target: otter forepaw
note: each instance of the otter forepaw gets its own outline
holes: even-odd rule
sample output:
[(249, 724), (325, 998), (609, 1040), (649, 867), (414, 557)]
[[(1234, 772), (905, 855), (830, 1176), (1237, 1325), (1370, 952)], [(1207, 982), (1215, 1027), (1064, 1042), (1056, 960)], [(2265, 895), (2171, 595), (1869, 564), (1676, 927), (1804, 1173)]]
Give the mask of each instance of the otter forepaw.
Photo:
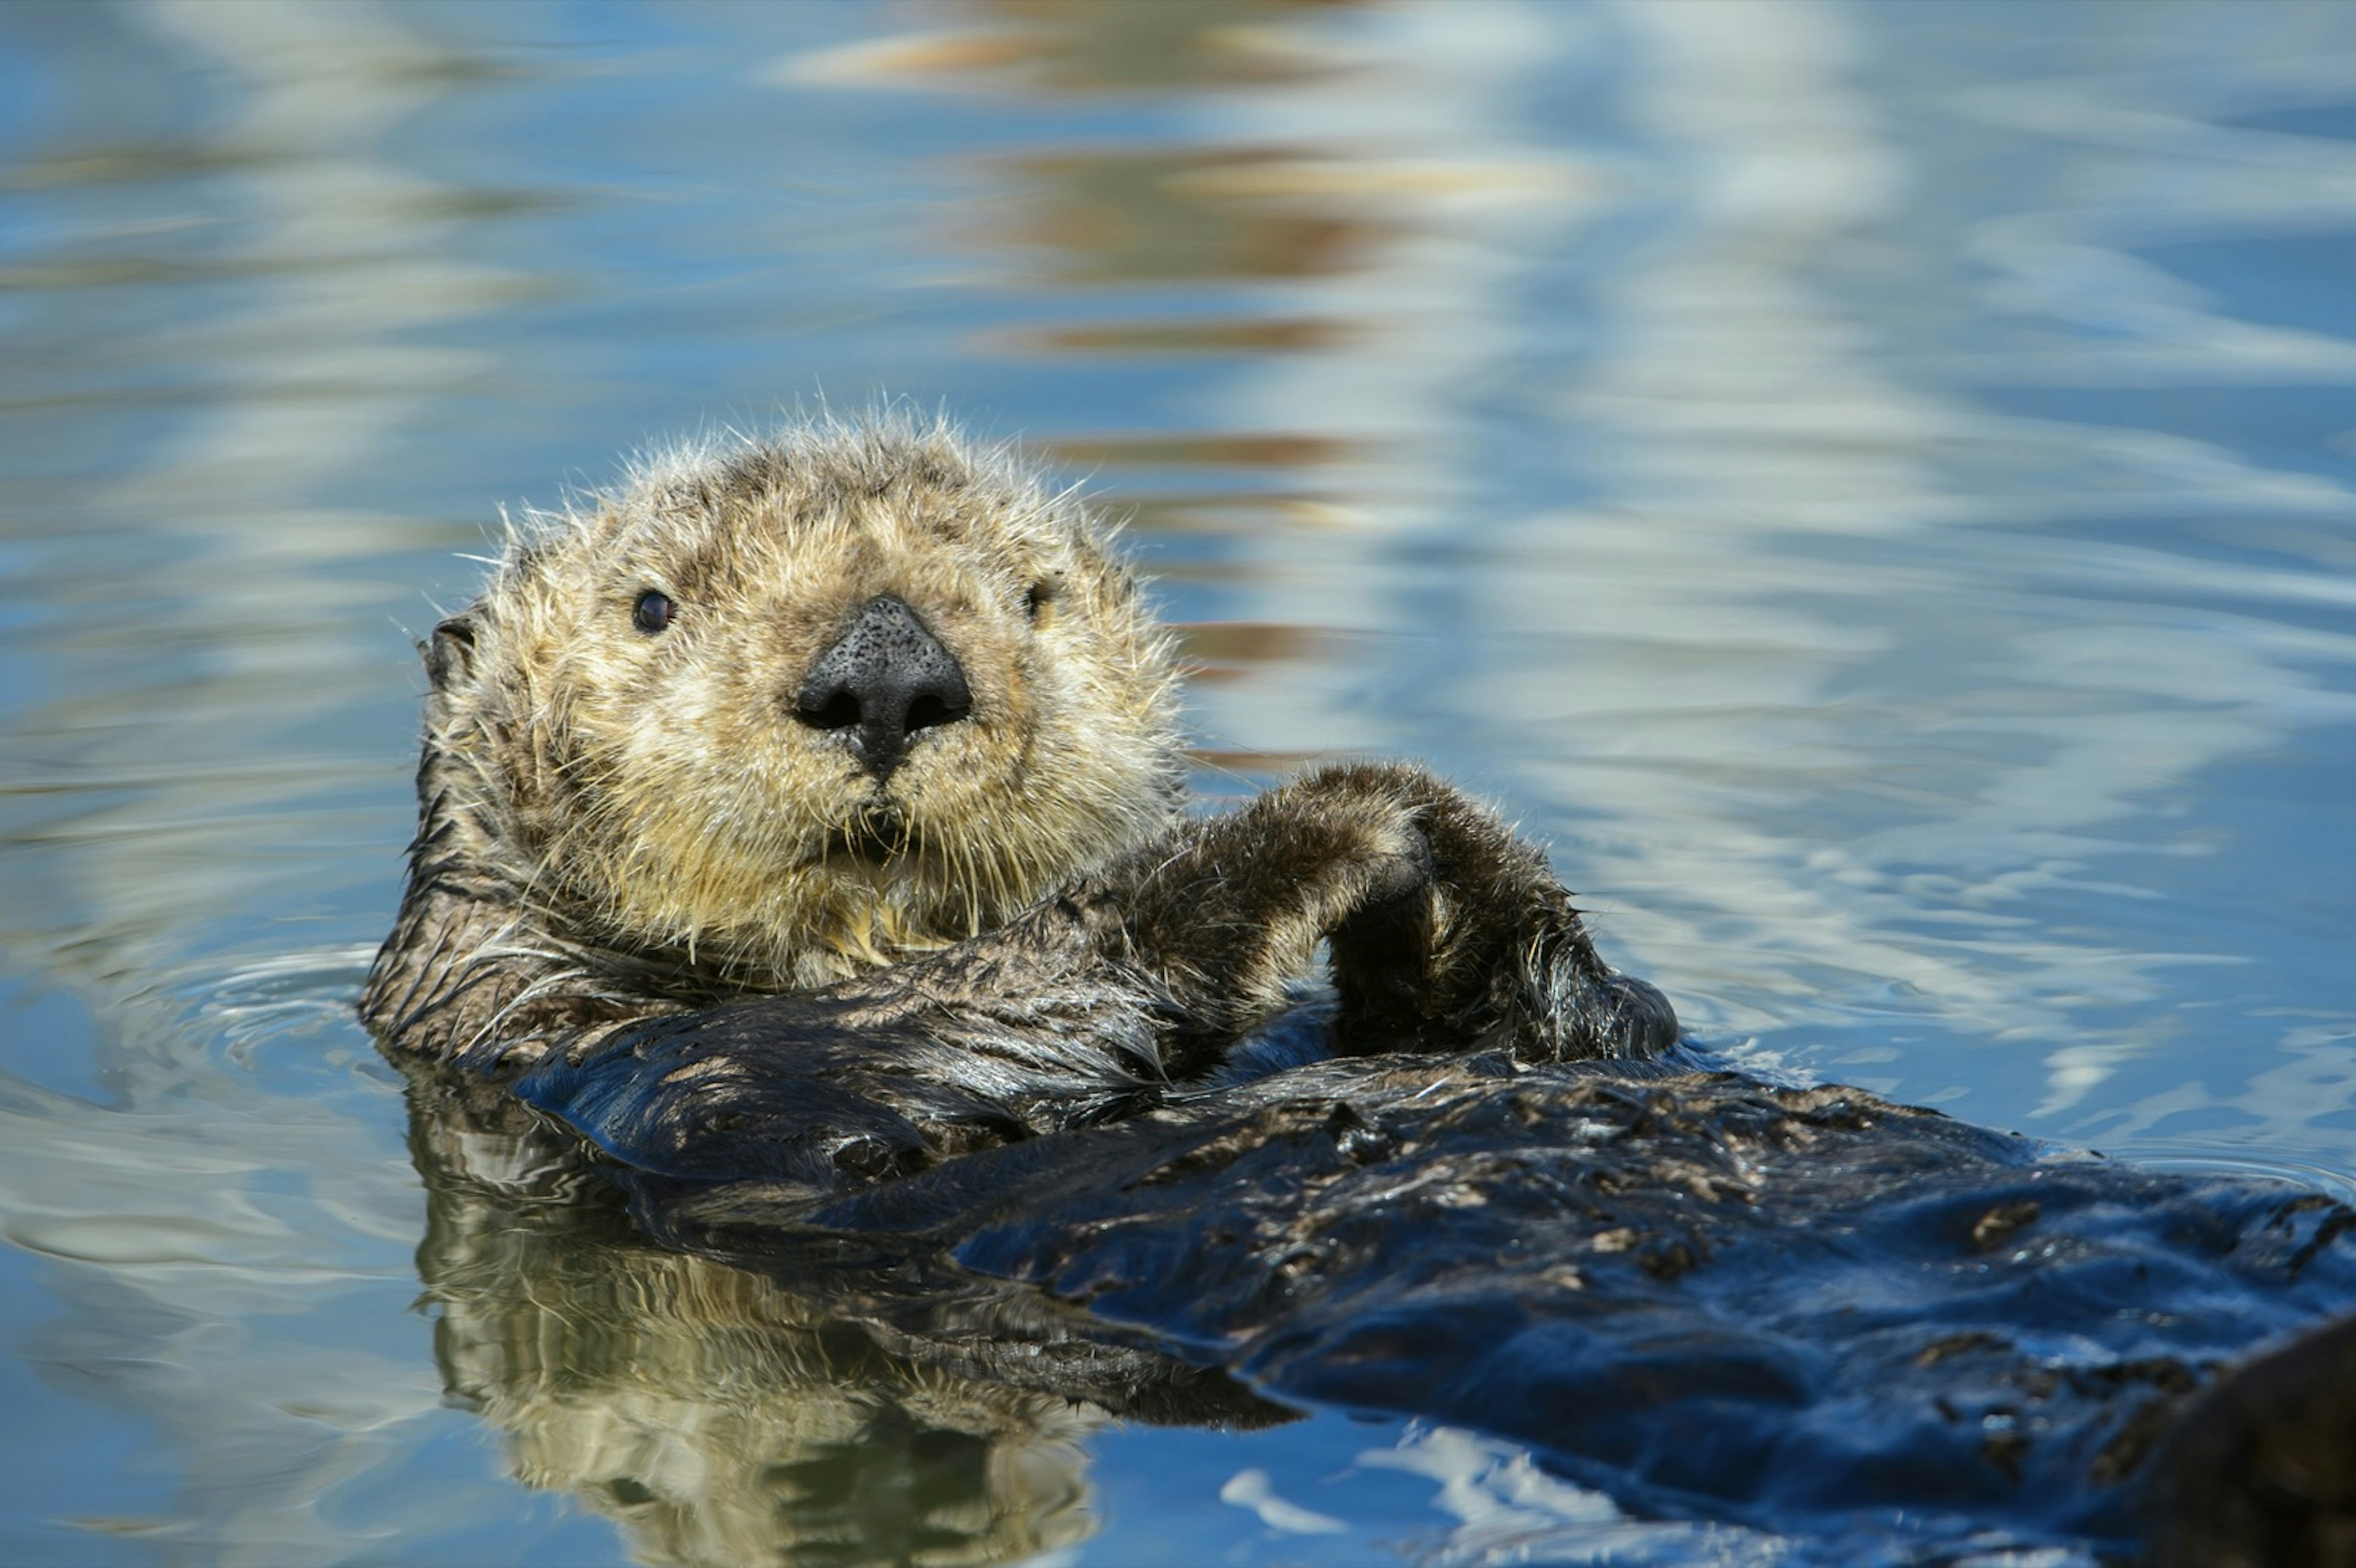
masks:
[(1341, 1005), (1337, 1040), (1344, 1051), (1505, 1050), (1532, 1061), (1655, 1053), (1675, 1040), (1675, 1014), (1652, 987), (1612, 975), (1595, 952), (1570, 897), (1540, 849), (1518, 837), (1497, 814), (1424, 770), (1390, 766), (1353, 770), (1344, 778), (1408, 811), (1424, 845), (1422, 885), (1409, 895), (1363, 904), (1329, 934), (1334, 980)]
[(1646, 1053), (1675, 1029), (1665, 1003), (1639, 1005), (1599, 959), (1545, 857), (1490, 811), (1424, 770), (1401, 765), (1344, 764), (1303, 774), (1226, 816), (1194, 825), (1121, 875), (1129, 935), (1141, 965), (1159, 977), (1204, 1037), (1232, 1039), (1289, 1005), (1288, 982), (1307, 971), (1322, 941), (1328, 947), (1338, 1000), (1337, 1046), (1346, 1053), (1508, 1047), (1529, 1060)]

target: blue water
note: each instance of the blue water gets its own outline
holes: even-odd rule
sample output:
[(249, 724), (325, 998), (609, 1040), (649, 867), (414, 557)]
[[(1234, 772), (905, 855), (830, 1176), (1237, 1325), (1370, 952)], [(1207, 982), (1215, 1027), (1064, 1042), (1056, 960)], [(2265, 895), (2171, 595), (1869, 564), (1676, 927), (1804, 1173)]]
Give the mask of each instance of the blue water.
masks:
[[(2276, 3), (2065, 7), (1431, 0), (1320, 5), (185, 5), (0, 6), (0, 1562), (578, 1563), (662, 1559), (677, 1541), (445, 1391), (413, 1260), (426, 1215), (398, 1090), (348, 1009), (397, 895), (419, 684), (410, 639), (468, 590), (500, 506), (548, 502), (668, 432), (896, 393), (1062, 455), (1117, 510), (1205, 667), (1192, 706), (1209, 792), (1252, 789), (1308, 755), (1415, 756), (1499, 800), (1552, 848), (1614, 961), (1659, 983), (1713, 1049), (2154, 1164), (2278, 1173), (2356, 1194), (2356, 10)], [(1081, 1424), (1036, 1461), (1062, 1500), (991, 1549), (1058, 1562), (1796, 1563), (1806, 1543), (1705, 1526), (1634, 1521), (1483, 1436), (1323, 1416), (1256, 1435)], [(691, 1443), (666, 1474), (695, 1499)]]

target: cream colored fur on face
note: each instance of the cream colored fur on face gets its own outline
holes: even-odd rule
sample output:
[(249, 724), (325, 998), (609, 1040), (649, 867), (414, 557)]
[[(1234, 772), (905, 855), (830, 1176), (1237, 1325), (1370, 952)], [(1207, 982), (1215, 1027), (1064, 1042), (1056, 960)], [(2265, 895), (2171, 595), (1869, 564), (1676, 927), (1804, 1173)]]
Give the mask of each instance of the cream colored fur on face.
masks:
[[(1183, 791), (1172, 654), (1090, 515), (1000, 451), (975, 452), (945, 426), (887, 419), (683, 446), (646, 459), (612, 491), (527, 520), (473, 611), (472, 656), (431, 704), (429, 741), (452, 761), (489, 840), (509, 851), (523, 904), (552, 915), (551, 926), (612, 950), (679, 963), (751, 989), (822, 985), (987, 930), (1171, 818)], [(969, 718), (923, 731), (880, 788), (841, 739), (795, 719), (804, 676), (862, 604), (884, 592), (903, 599), (961, 664), (973, 700)], [(851, 852), (844, 841), (873, 820), (891, 822), (903, 848), (881, 860)], [(649, 589), (677, 605), (666, 630), (639, 630), (633, 608)]]

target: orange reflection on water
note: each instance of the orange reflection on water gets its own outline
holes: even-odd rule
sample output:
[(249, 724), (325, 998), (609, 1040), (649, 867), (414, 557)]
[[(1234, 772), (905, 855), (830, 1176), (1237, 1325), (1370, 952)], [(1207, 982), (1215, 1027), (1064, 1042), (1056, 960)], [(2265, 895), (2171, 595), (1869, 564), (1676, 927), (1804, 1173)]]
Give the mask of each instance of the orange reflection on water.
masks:
[(1121, 149), (1005, 160), (998, 164), (1016, 193), (1012, 210), (992, 219), (977, 238), (984, 244), (1049, 253), (1039, 258), (1036, 282), (1060, 284), (1327, 276), (1365, 266), (1380, 245), (1398, 234), (1397, 223), (1345, 203), (1323, 200), (1296, 177), (1264, 177), (1303, 166), (1297, 151), (1270, 147), (1240, 150)]
[(951, 13), (961, 21), (978, 16), (982, 23), (916, 31), (819, 54), (796, 63), (799, 79), (1058, 93), (1147, 92), (1298, 81), (1338, 68), (1333, 60), (1280, 26), (1292, 16), (1358, 5), (1362, 0), (1141, 0), (1108, 5), (1098, 0), (997, 0)]
[(996, 335), (986, 341), (1017, 353), (1046, 355), (1100, 354), (1126, 357), (1211, 354), (1250, 355), (1297, 352), (1332, 347), (1349, 340), (1357, 330), (1342, 321), (1310, 318), (1115, 321), (1099, 325), (1027, 329)]
[(1290, 468), (1340, 463), (1356, 455), (1353, 443), (1332, 438), (1300, 434), (1137, 432), (1119, 435), (1054, 438), (1039, 443), (1042, 449), (1060, 461), (1078, 466), (1130, 466), (1144, 467), (1215, 466)]

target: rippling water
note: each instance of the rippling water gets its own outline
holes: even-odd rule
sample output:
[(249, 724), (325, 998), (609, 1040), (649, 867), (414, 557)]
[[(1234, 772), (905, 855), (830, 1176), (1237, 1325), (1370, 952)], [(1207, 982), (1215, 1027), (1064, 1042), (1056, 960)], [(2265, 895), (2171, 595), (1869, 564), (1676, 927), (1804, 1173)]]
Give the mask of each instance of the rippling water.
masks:
[[(464, 1381), (446, 1288), (416, 1311), (428, 1211), (398, 1089), (348, 1010), (397, 895), (418, 684), (410, 638), (467, 590), (499, 505), (546, 501), (666, 432), (895, 392), (1061, 454), (1118, 508), (1191, 641), (1205, 788), (1233, 793), (1333, 752), (1417, 756), (1506, 802), (1585, 894), (1609, 954), (1660, 983), (1714, 1049), (2153, 1163), (2274, 1172), (2356, 1194), (2356, 999), (2349, 984), (2356, 682), (2356, 10), (2288, 5), (1847, 5), (1007, 1), (960, 6), (156, 5), (0, 7), (0, 1224), (1, 1559), (32, 1563), (671, 1562), (760, 1544), (722, 1532), (719, 1407), (625, 1407), (645, 1389), (575, 1390), (568, 1448)], [(1013, 1463), (1028, 1512), (894, 1536), (969, 1492), (866, 1462), (856, 1420), (815, 1437), (860, 1508), (772, 1524), (833, 1554), (1099, 1562), (1803, 1562), (1805, 1543), (1697, 1525), (1636, 1522), (1481, 1435), (1323, 1416), (1256, 1434), (1092, 1425), (1037, 1433)]]

